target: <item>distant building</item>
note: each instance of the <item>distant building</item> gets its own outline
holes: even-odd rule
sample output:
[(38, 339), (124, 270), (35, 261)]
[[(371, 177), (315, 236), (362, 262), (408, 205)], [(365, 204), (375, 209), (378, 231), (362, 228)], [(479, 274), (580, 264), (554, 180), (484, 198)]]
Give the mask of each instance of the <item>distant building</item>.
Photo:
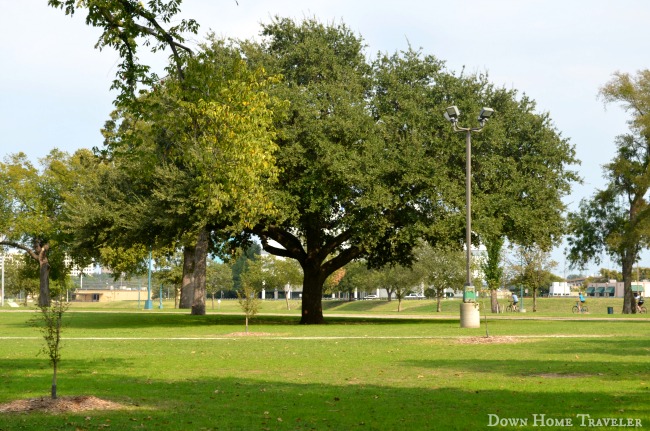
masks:
[(66, 255), (64, 259), (64, 263), (66, 267), (70, 269), (69, 275), (77, 277), (81, 274), (88, 275), (92, 275), (95, 271), (95, 267), (93, 263), (83, 268), (79, 268), (74, 262), (70, 256)]
[(563, 282), (553, 282), (549, 290), (549, 296), (570, 296), (571, 294), (571, 288), (569, 284), (565, 281)]
[(134, 301), (142, 299), (143, 300), (147, 299), (147, 289), (143, 288), (132, 290), (132, 288), (116, 288), (111, 287), (107, 289), (77, 289), (73, 295), (73, 300), (83, 302), (101, 302), (124, 301)]
[[(624, 283), (613, 280), (609, 280), (608, 282), (602, 283), (589, 283), (589, 284), (586, 290), (586, 295), (594, 297), (617, 297), (621, 298), (624, 297)], [(637, 292), (641, 294), (641, 296), (648, 297), (650, 294), (650, 281), (646, 280), (642, 281), (633, 281), (631, 285), (632, 292)]]

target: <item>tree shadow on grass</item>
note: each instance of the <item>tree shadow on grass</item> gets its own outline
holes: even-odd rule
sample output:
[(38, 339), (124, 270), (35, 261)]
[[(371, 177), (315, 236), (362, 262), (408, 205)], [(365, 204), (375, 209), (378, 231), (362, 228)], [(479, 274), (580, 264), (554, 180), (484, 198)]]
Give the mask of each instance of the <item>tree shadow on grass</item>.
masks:
[(88, 372), (61, 381), (61, 393), (67, 392), (76, 395), (92, 395), (131, 406), (128, 410), (87, 412), (57, 416), (43, 413), (13, 414), (0, 416), (0, 428), (4, 431), (22, 429), (138, 429), (161, 430), (197, 429), (216, 430), (428, 430), (435, 429), (454, 430), (485, 429), (490, 421), (490, 414), (505, 417), (526, 419), (532, 424), (532, 414), (544, 414), (548, 417), (577, 419), (576, 414), (588, 414), (592, 417), (624, 417), (639, 418), (646, 426), (650, 418), (650, 408), (647, 403), (647, 392), (634, 392), (610, 394), (586, 389), (555, 393), (540, 386), (538, 390), (498, 389), (439, 387), (432, 381), (428, 387), (399, 387), (387, 385), (367, 385), (362, 382), (341, 382), (337, 384), (279, 382), (252, 378), (220, 378), (212, 375), (196, 380), (165, 380), (138, 378), (124, 379), (116, 372), (103, 377), (100, 386)]
[[(601, 381), (648, 381), (650, 377), (648, 353), (648, 347), (638, 346), (639, 340), (606, 338), (608, 339), (569, 339), (566, 344), (558, 345), (557, 340), (536, 341), (538, 350), (546, 355), (552, 355), (557, 358), (541, 360), (517, 357), (517, 347), (526, 351), (528, 340), (508, 350), (509, 356), (499, 360), (489, 359), (478, 361), (474, 359), (440, 359), (405, 361), (404, 365), (435, 370), (448, 370), (452, 372), (462, 372), (481, 373), (486, 372), (502, 374), (511, 377), (575, 378), (579, 379), (592, 378)], [(546, 350), (543, 345), (546, 341), (554, 349)], [(500, 348), (497, 346), (486, 346), (486, 348)], [(474, 350), (477, 346), (465, 346)]]
[(574, 343), (574, 345), (568, 340), (566, 349), (577, 354), (598, 354), (608, 356), (614, 356), (617, 360), (622, 357), (631, 356), (647, 357), (650, 356), (650, 344), (648, 344), (648, 339), (645, 337), (641, 339), (633, 338), (589, 338), (581, 339), (579, 343)]
[(346, 301), (336, 300), (331, 300), (329, 301), (322, 301), (322, 307), (323, 311), (337, 311), (356, 312), (373, 311), (379, 308), (384, 308), (389, 303), (394, 303), (396, 312), (397, 306), (397, 301), (369, 300)]
[[(66, 329), (102, 330), (150, 328), (177, 328), (188, 327), (233, 326), (242, 327), (244, 317), (240, 315), (224, 314), (199, 316), (175, 314), (110, 313), (90, 313), (77, 312), (65, 314), (64, 319), (64, 338)], [(361, 317), (336, 317), (326, 317), (325, 323), (331, 325), (348, 325), (365, 324), (369, 325), (426, 323), (427, 324), (443, 324), (449, 320), (412, 319)], [(275, 326), (282, 325), (299, 325), (299, 317), (291, 316), (262, 315), (254, 317), (251, 321), (252, 324)], [(27, 322), (5, 323), (8, 327), (19, 327), (23, 328), (31, 326)]]

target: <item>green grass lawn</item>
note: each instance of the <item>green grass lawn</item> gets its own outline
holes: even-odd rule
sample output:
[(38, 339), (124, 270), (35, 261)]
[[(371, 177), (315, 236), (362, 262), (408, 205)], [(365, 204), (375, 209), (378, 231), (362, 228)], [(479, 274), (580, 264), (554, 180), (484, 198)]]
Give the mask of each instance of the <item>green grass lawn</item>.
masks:
[[(191, 316), (186, 312), (134, 311), (116, 306), (117, 312), (73, 308), (66, 316), (65, 338), (58, 384), (59, 395), (90, 395), (124, 404), (127, 409), (54, 415), (44, 413), (0, 414), (0, 430), (283, 430), (416, 430), (535, 429), (534, 420), (571, 421), (574, 427), (585, 429), (621, 429), (610, 427), (580, 427), (581, 419), (628, 418), (639, 419), (644, 427), (650, 427), (650, 321), (646, 318), (604, 320), (606, 313), (589, 313), (570, 320), (534, 319), (531, 312), (502, 319), (488, 317), (490, 339), (485, 339), (485, 322), (480, 329), (460, 329), (457, 314), (458, 302), (448, 301), (447, 318), (431, 320), (433, 302), (412, 301), (403, 313), (411, 319), (395, 319), (386, 301), (363, 301), (326, 305), (327, 325), (303, 326), (296, 324), (298, 314), (287, 316), (279, 300), (276, 308), (253, 320), (250, 330), (259, 336), (243, 336), (243, 316), (227, 313)], [(37, 354), (43, 344), (38, 332), (27, 323), (31, 313), (2, 312), (0, 322), (0, 402), (48, 395), (51, 373), (46, 357)], [(497, 418), (527, 419), (528, 426), (487, 426)], [(571, 305), (548, 302), (549, 311), (534, 314), (552, 316)], [(220, 312), (236, 312), (236, 308), (222, 302)], [(362, 311), (371, 317), (337, 317)], [(542, 429), (568, 429), (547, 425)]]
[[(352, 314), (361, 313), (369, 315), (419, 315), (436, 317), (440, 315), (454, 317), (459, 315), (459, 299), (451, 299), (442, 301), (442, 310), (439, 314), (436, 310), (436, 300), (403, 300), (401, 306), (401, 312), (397, 313), (398, 301), (374, 300), (353, 301), (331, 300), (322, 300), (324, 314)], [(542, 316), (551, 317), (572, 317), (571, 309), (577, 298), (558, 297), (552, 298), (537, 298), (537, 311), (533, 313), (533, 298), (525, 297), (523, 303), (527, 313), (502, 313), (501, 317), (523, 316), (532, 317)], [(636, 315), (625, 315), (621, 314), (623, 302), (622, 298), (589, 297), (586, 302), (589, 308), (588, 316), (615, 318), (619, 317), (634, 318)], [(130, 311), (143, 310), (145, 300), (141, 301), (127, 301), (84, 303), (75, 302), (71, 303), (71, 309), (114, 311)], [(267, 314), (285, 314), (300, 315), (300, 300), (290, 300), (290, 311), (287, 307), (285, 300), (268, 300), (262, 301), (260, 313)], [(212, 302), (209, 298), (206, 303), (206, 309), (208, 313), (241, 313), (237, 300), (232, 299)], [(153, 309), (148, 312), (178, 312), (185, 315), (188, 310), (175, 310), (173, 301), (163, 301), (163, 308), (159, 310), (159, 300), (153, 300)], [(480, 298), (479, 303), (489, 308), (489, 298)], [(505, 308), (509, 300), (499, 299), (500, 304)], [(608, 307), (612, 307), (615, 314), (607, 314)], [(5, 305), (4, 309), (9, 310), (9, 306)]]

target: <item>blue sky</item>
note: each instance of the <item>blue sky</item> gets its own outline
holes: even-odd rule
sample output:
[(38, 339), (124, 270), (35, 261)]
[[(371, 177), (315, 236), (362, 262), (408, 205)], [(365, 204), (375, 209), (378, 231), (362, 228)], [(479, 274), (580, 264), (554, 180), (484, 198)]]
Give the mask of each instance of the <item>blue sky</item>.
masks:
[[(200, 33), (191, 43), (199, 42), (208, 30), (213, 30), (218, 36), (244, 38), (256, 37), (262, 24), (276, 15), (295, 18), (315, 17), (323, 22), (343, 22), (365, 39), (368, 53), (391, 52), (412, 46), (446, 61), (448, 68), (458, 71), (464, 66), (468, 72), (487, 72), (495, 84), (519, 90), (537, 101), (539, 112), (549, 112), (558, 130), (576, 146), (578, 158), (583, 162), (577, 169), (585, 180), (566, 201), (571, 208), (604, 184), (601, 166), (614, 156), (614, 137), (627, 132), (626, 115), (618, 105), (604, 106), (597, 96), (599, 88), (607, 82), (615, 71), (632, 73), (650, 67), (647, 44), (650, 39), (650, 2), (643, 0), (562, 0), (457, 0), (452, 2), (404, 0), (400, 1), (374, 0), (237, 0), (184, 0), (180, 17), (195, 18), (201, 25)], [(71, 152), (79, 148), (101, 146), (100, 129), (111, 110), (114, 96), (109, 90), (119, 59), (114, 51), (93, 49), (100, 32), (85, 25), (84, 10), (71, 18), (47, 6), (47, 0), (0, 0), (0, 37), (4, 42), (0, 47), (0, 158), (21, 150), (34, 160), (45, 155), (54, 147)], [(556, 272), (565, 273), (562, 247), (552, 253), (559, 266)], [(159, 55), (150, 60), (161, 65), (165, 60)], [(641, 265), (650, 266), (650, 257), (645, 257)], [(601, 266), (609, 266), (606, 258)]]

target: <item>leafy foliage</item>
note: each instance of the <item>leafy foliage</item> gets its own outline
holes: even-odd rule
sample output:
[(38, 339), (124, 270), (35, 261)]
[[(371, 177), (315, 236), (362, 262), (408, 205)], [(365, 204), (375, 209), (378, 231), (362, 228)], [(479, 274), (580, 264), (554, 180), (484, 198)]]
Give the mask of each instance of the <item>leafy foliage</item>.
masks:
[(420, 272), (423, 276), (423, 280), (425, 284), (427, 296), (431, 296), (437, 298), (437, 311), (441, 312), (441, 300), (444, 296), (445, 289), (451, 288), (455, 291), (461, 290), (465, 282), (466, 274), (466, 263), (463, 251), (442, 247), (435, 248), (425, 245), (418, 249), (418, 259), (417, 266)]
[(421, 289), (420, 285), (423, 280), (423, 273), (414, 268), (400, 265), (395, 265), (373, 270), (370, 272), (369, 283), (378, 289), (385, 289), (390, 295), (394, 295), (398, 301), (398, 306), (397, 311), (401, 312), (401, 301), (410, 293), (415, 292), (419, 293)]
[[(333, 292), (339, 293), (339, 297), (343, 294), (347, 296), (351, 301), (354, 297), (355, 288), (360, 290), (358, 291), (366, 292), (370, 291), (374, 285), (374, 281), (371, 280), (370, 271), (367, 267), (365, 262), (358, 260), (349, 263), (344, 267), (333, 274), (333, 275), (343, 273), (338, 283), (332, 287)], [(391, 298), (389, 294), (389, 301)]]
[(211, 296), (214, 303), (214, 296), (219, 292), (230, 291), (233, 289), (233, 279), (232, 268), (231, 264), (209, 260), (207, 265), (206, 282), (206, 290)]
[[(152, 246), (161, 254), (180, 247), (186, 247), (185, 259), (189, 259), (186, 292), (188, 301), (200, 300), (205, 289), (204, 270), (208, 251), (223, 255), (237, 244), (228, 241), (229, 234), (254, 224), (259, 217), (273, 211), (266, 191), (277, 175), (273, 153), (275, 149), (272, 104), (282, 108), (282, 103), (270, 98), (264, 89), (278, 80), (266, 75), (262, 69), (250, 69), (236, 50), (215, 39), (206, 43), (195, 57), (185, 59), (183, 81), (170, 77), (139, 97), (137, 105), (127, 105), (116, 110), (104, 131), (105, 148), (94, 180), (86, 182), (75, 202), (78, 209), (70, 219), (70, 228), (76, 235), (77, 247), (98, 258), (105, 258), (116, 254), (128, 258), (125, 270), (136, 271), (141, 261), (142, 251)], [(202, 313), (203, 305), (197, 304), (197, 312)], [(181, 296), (181, 307), (186, 303)]]
[[(21, 292), (24, 293), (24, 305), (27, 306), (27, 298), (30, 296), (35, 297), (39, 291), (39, 280), (38, 276), (33, 274), (38, 272), (38, 265), (32, 258), (26, 255), (14, 256), (12, 260), (5, 256), (4, 266), (5, 288), (5, 296), (18, 296)], [(31, 266), (36, 268), (29, 268)]]
[(605, 252), (621, 265), (625, 288), (624, 313), (636, 313), (631, 285), (633, 264), (638, 260), (640, 251), (650, 246), (650, 209), (647, 198), (650, 185), (650, 90), (650, 70), (641, 71), (634, 77), (624, 73), (616, 73), (611, 81), (601, 89), (601, 95), (607, 103), (620, 102), (626, 110), (633, 114), (628, 124), (632, 132), (616, 137), (617, 152), (613, 160), (603, 168), (608, 183), (604, 189), (596, 191), (592, 198), (581, 201), (578, 211), (570, 215), (571, 235), (568, 240), (569, 244), (569, 259), (574, 266), (583, 266), (590, 261), (600, 262), (601, 253)]
[[(138, 52), (141, 46), (149, 47), (153, 53), (168, 48), (172, 51), (169, 71), (183, 78), (183, 62), (186, 57), (192, 55), (193, 51), (184, 44), (183, 32), (196, 34), (199, 24), (194, 20), (173, 20), (179, 10), (182, 0), (150, 0), (146, 5), (140, 0), (48, 0), (48, 5), (65, 10), (66, 15), (72, 15), (81, 8), (87, 10), (86, 24), (103, 29), (95, 47), (101, 49), (108, 47), (115, 49), (122, 59), (111, 88), (118, 90), (117, 104), (122, 105), (134, 101), (139, 84), (150, 87), (159, 81), (159, 77), (151, 71), (151, 67), (139, 61)], [(177, 23), (166, 29), (162, 25), (168, 25), (173, 21)]]
[(237, 292), (238, 297), (238, 301), (245, 315), (245, 329), (248, 333), (249, 324), (249, 320), (256, 315), (259, 310), (260, 304), (260, 300), (258, 296), (259, 292), (254, 286), (246, 281), (244, 281), (241, 290)]
[(234, 289), (239, 290), (241, 286), (241, 274), (247, 270), (249, 260), (259, 259), (258, 258), (262, 250), (259, 244), (254, 243), (247, 247), (240, 249), (240, 251), (232, 265)]
[(390, 55), (381, 53), (371, 62), (364, 60), (363, 41), (342, 24), (325, 26), (311, 19), (298, 23), (278, 18), (263, 28), (264, 42), (242, 44), (248, 60), (284, 77), (284, 81), (269, 89), (279, 98), (291, 101), (288, 115), (277, 124), (279, 133), (277, 161), (281, 170), (274, 198), (281, 217), (268, 218), (253, 229), (268, 252), (298, 260), (304, 271), (302, 323), (319, 323), (323, 320), (320, 300), (325, 279), (352, 260), (363, 259), (372, 267), (397, 264), (410, 265), (414, 259), (413, 248), (420, 238), (460, 248), (464, 241), (464, 161), (461, 143), (441, 114), (451, 102), (468, 111), (477, 106), (492, 106), (498, 114), (487, 129), (474, 140), (474, 216), (478, 241), (494, 237), (507, 237), (511, 242), (543, 244), (548, 249), (564, 234), (563, 199), (578, 178), (567, 166), (576, 163), (574, 149), (553, 127), (548, 114), (535, 114), (535, 102), (513, 90), (495, 88), (484, 75), (457, 76), (445, 70), (442, 61), (412, 49)]
[(516, 274), (510, 283), (522, 285), (531, 291), (533, 296), (533, 312), (537, 312), (537, 295), (539, 290), (548, 287), (555, 279), (552, 273), (553, 268), (557, 267), (557, 263), (550, 258), (550, 252), (544, 251), (540, 246), (531, 246), (527, 247), (519, 246), (516, 250), (512, 265), (512, 272)]
[[(38, 264), (38, 269), (35, 273), (40, 280), (39, 305), (46, 306), (50, 304), (50, 279), (64, 279), (68, 272), (63, 262), (69, 238), (63, 224), (67, 210), (67, 203), (73, 194), (74, 188), (86, 172), (89, 154), (88, 150), (80, 150), (71, 156), (54, 148), (45, 158), (40, 160), (40, 168), (35, 167), (22, 152), (8, 156), (4, 163), (0, 163), (0, 244), (20, 249)], [(27, 265), (26, 270), (34, 267)]]

